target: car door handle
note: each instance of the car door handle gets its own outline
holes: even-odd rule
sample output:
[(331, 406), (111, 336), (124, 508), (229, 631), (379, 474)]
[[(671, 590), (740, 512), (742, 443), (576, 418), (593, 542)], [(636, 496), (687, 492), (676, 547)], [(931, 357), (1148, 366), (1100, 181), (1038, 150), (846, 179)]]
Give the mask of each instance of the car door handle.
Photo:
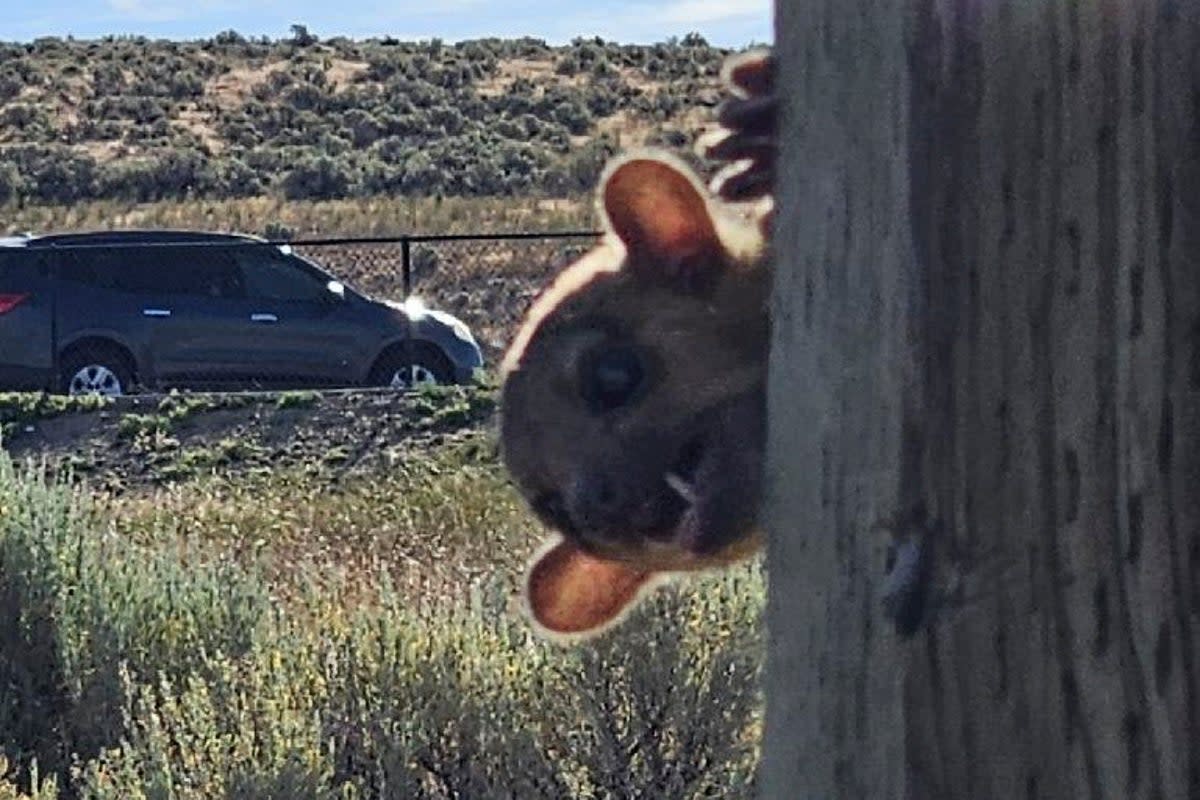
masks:
[(251, 322), (272, 323), (278, 322), (278, 318), (277, 315), (270, 313), (252, 313), (250, 316)]
[(172, 312), (168, 309), (156, 308), (144, 308), (142, 314), (147, 317), (159, 317), (161, 318), (170, 317)]

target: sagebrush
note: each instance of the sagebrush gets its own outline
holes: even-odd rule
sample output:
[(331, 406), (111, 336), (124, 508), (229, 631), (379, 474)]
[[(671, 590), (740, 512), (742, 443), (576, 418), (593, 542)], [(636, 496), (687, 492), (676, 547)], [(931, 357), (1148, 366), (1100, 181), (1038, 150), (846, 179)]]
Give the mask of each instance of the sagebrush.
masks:
[(402, 42), (392, 39), (320, 39), (312, 34), (278, 41), (251, 39), (229, 32), (201, 41), (178, 42), (119, 37), (90, 41), (44, 37), (32, 42), (0, 44), (0, 203), (69, 203), (100, 198), (145, 201), (164, 199), (253, 197), (269, 193), (295, 200), (397, 195), (560, 196), (589, 189), (606, 159), (623, 145), (649, 143), (686, 144), (714, 98), (718, 68), (726, 52), (695, 35), (650, 45), (625, 45), (587, 38), (556, 48), (536, 39)]
[[(18, 468), (0, 453), (0, 588), (7, 611), (0, 623), (0, 747), (10, 772), (0, 796), (113, 798), (494, 798), (748, 797), (752, 795), (761, 711), (763, 577), (755, 566), (662, 592), (628, 624), (593, 646), (566, 650), (536, 640), (512, 608), (513, 568), (444, 574), (441, 592), (396, 585), (386, 560), (338, 579), (281, 581), (253, 555), (226, 548), (227, 538), (183, 525), (156, 524), (143, 513), (135, 533), (111, 504), (98, 505), (80, 488)], [(459, 482), (439, 493), (437, 469), (413, 477), (428, 493), (407, 500), (415, 506), (481, 492), (469, 505), (512, 496), (500, 481)], [(455, 536), (418, 557), (454, 561)], [(484, 533), (460, 515), (458, 538)], [(298, 575), (311, 560), (293, 553)], [(434, 519), (434, 506), (409, 518)]]

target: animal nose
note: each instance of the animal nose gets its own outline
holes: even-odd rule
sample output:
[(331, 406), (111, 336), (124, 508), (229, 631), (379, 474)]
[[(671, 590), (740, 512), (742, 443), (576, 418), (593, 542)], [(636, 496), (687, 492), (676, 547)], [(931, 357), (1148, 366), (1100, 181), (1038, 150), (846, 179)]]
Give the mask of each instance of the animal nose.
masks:
[(628, 526), (630, 514), (628, 494), (619, 483), (604, 475), (598, 474), (587, 474), (576, 480), (571, 496), (571, 504), (570, 513), (577, 526), (583, 531), (595, 532), (599, 531), (608, 532)]

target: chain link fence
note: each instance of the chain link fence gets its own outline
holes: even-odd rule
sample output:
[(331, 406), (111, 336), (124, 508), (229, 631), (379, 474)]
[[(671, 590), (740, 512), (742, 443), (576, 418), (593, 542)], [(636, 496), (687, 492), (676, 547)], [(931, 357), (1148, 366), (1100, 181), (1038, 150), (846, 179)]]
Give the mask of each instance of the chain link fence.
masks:
[(366, 294), (398, 301), (414, 294), (431, 307), (451, 313), (468, 324), (479, 343), (489, 364), (495, 364), (531, 301), (551, 277), (594, 245), (598, 234), (585, 231), (570, 232), (487, 235), (417, 236), (376, 239), (299, 240), (289, 243), (295, 252), (317, 263)]
[[(595, 244), (595, 231), (555, 233), (344, 238), (268, 241), (216, 235), (142, 232), (0, 239), (0, 389), (48, 389), (73, 393), (122, 394), (179, 387), (218, 390), (343, 387), (367, 384), (399, 387), (422, 381), (454, 382), (468, 380), (480, 363), (494, 369), (531, 300), (552, 276)], [(471, 332), (481, 354), (469, 345), (458, 323), (437, 314), (410, 325), (405, 315), (372, 300), (402, 303), (415, 297), (421, 306), (452, 315)]]

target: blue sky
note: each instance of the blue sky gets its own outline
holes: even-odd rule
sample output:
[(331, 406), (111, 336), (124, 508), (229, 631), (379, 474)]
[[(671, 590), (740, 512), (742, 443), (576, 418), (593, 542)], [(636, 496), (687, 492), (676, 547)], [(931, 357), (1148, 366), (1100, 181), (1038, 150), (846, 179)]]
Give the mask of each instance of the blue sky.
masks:
[(347, 35), (358, 37), (389, 35), (402, 39), (441, 38), (449, 42), (486, 36), (510, 37), (528, 35), (561, 44), (576, 36), (597, 36), (622, 42), (648, 43), (697, 30), (714, 45), (735, 46), (772, 41), (772, 0), (511, 0), (205, 0), (4, 0), (5, 13), (0, 16), (0, 41), (24, 41), (47, 35), (92, 38), (109, 34), (136, 34), (168, 38), (198, 38), (231, 28), (247, 35), (288, 36), (291, 23), (302, 23), (319, 36)]

